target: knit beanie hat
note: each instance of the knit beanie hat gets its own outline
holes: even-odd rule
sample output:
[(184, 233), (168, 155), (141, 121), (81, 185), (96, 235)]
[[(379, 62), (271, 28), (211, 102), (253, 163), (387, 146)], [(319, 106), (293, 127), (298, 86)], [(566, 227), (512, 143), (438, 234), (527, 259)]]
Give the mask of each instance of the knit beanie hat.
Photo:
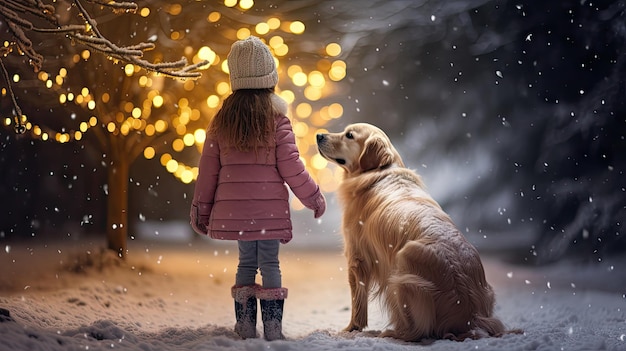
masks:
[(274, 59), (268, 47), (258, 37), (251, 36), (246, 39), (238, 41), (232, 44), (231, 50), (227, 58), (227, 61), (230, 74), (231, 87), (232, 91), (243, 89), (257, 89), (272, 88), (279, 82)]

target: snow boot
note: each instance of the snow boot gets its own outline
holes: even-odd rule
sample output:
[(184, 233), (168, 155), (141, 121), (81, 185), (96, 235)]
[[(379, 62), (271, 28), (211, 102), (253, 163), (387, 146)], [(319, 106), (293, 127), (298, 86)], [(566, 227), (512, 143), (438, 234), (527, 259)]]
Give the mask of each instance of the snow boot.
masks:
[(256, 329), (257, 315), (257, 302), (256, 293), (259, 288), (258, 284), (249, 286), (235, 286), (231, 288), (231, 293), (234, 300), (236, 319), (235, 331), (242, 339), (254, 338), (258, 337)]
[(282, 323), (284, 304), (284, 300), (287, 296), (287, 288), (278, 288), (264, 289), (262, 288), (257, 291), (257, 296), (260, 300), (262, 320), (264, 327), (264, 338), (269, 341), (276, 340), (281, 340), (285, 338), (282, 332)]

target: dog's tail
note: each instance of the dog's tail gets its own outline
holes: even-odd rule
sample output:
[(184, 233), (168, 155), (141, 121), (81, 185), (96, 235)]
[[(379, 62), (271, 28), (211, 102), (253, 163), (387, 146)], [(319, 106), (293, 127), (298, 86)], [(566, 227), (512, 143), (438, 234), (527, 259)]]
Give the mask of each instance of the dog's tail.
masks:
[(431, 281), (417, 274), (419, 267), (437, 258), (431, 257), (434, 253), (427, 247), (417, 242), (413, 241), (406, 244), (404, 248), (398, 252), (396, 257), (397, 269), (389, 278), (384, 301), (389, 315), (390, 323), (395, 329), (386, 331), (383, 336), (388, 336), (408, 341), (419, 340), (432, 334), (435, 324), (436, 312), (434, 296), (435, 286)]

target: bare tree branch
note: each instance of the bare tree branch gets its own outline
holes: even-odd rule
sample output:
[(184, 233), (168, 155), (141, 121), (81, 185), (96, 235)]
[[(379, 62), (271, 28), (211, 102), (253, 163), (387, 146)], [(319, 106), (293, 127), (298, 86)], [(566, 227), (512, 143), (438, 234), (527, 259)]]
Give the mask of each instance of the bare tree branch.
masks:
[[(55, 12), (54, 6), (45, 4), (40, 0), (3, 0), (0, 4), (0, 23), (6, 23), (8, 31), (14, 41), (6, 47), (0, 48), (0, 59), (16, 51), (16, 54), (24, 55), (35, 72), (41, 71), (45, 58), (33, 48), (33, 44), (27, 33), (32, 32), (48, 34), (62, 34), (74, 42), (85, 46), (90, 50), (100, 53), (113, 60), (130, 63), (151, 72), (178, 79), (198, 79), (202, 74), (196, 71), (210, 62), (204, 61), (189, 65), (187, 59), (183, 57), (178, 61), (153, 63), (143, 59), (144, 52), (155, 49), (154, 43), (142, 42), (138, 44), (126, 46), (117, 46), (99, 31), (97, 23), (82, 4), (80, 0), (73, 0), (72, 4), (78, 11), (78, 16), (86, 24), (59, 24)], [(84, 0), (110, 9), (116, 14), (134, 13), (138, 9), (135, 2), (111, 0)], [(2, 63), (4, 78), (9, 90), (16, 115), (16, 131), (24, 130), (22, 116), (5, 69)], [(39, 27), (33, 24), (33, 20), (42, 20), (51, 27)]]

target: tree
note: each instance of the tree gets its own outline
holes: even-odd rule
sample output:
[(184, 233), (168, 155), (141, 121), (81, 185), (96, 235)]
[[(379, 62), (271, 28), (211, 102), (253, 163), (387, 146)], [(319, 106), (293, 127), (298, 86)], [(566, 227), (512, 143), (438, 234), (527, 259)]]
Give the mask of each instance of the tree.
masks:
[[(41, 72), (45, 59), (34, 47), (27, 31), (50, 34), (63, 34), (74, 43), (80, 44), (86, 48), (82, 56), (87, 59), (92, 51), (106, 55), (107, 59), (125, 62), (133, 67), (141, 68), (176, 78), (195, 79), (201, 75), (194, 70), (209, 63), (205, 60), (188, 66), (186, 57), (174, 62), (151, 63), (143, 58), (145, 51), (155, 49), (154, 43), (143, 42), (129, 46), (119, 46), (100, 33), (98, 22), (90, 14), (80, 1), (74, 0), (71, 4), (78, 12), (72, 17), (81, 17), (83, 24), (60, 24), (56, 13), (59, 6), (68, 6), (64, 3), (58, 4), (57, 8), (39, 1), (21, 0), (9, 0), (0, 4), (0, 14), (14, 40), (12, 44), (5, 46), (0, 53), (3, 57), (9, 55), (15, 46), (17, 52), (24, 55), (35, 72)], [(117, 252), (120, 257), (124, 256), (126, 251), (127, 223), (127, 201), (129, 167), (138, 152), (131, 144), (124, 143), (124, 139), (118, 138), (119, 131), (116, 116), (111, 116), (111, 112), (103, 108), (101, 104), (96, 104), (91, 93), (83, 93), (79, 102), (99, 111), (98, 116), (109, 122), (104, 125), (111, 135), (103, 135), (102, 130), (97, 128), (95, 133), (102, 149), (109, 154), (108, 177), (107, 236), (108, 248)], [(0, 58), (0, 65), (14, 109), (16, 132), (21, 133), (26, 131), (26, 121), (16, 100), (4, 62)], [(134, 12), (138, 9), (134, 2), (125, 2), (92, 0), (87, 2), (111, 8), (117, 13)], [(79, 128), (85, 133), (86, 128), (95, 126), (97, 122), (93, 121), (88, 123), (83, 121), (72, 137), (69, 133), (59, 133), (57, 141), (65, 142), (71, 139), (81, 139)], [(38, 27), (33, 24), (35, 19), (50, 27)], [(125, 85), (127, 93), (131, 88), (127, 81)], [(88, 69), (84, 71), (93, 74), (95, 70)], [(121, 103), (120, 99), (113, 98), (114, 102)], [(90, 86), (89, 81), (84, 87)]]
[[(290, 51), (286, 39), (298, 37), (305, 29), (301, 22), (279, 20), (275, 13), (262, 11), (256, 13), (242, 6), (201, 3), (194, 1), (178, 4), (163, 1), (150, 3), (159, 11), (139, 10), (141, 16), (131, 20), (104, 16), (93, 22), (99, 29), (98, 33), (106, 33), (111, 38), (125, 38), (129, 33), (158, 42), (158, 49), (144, 53), (155, 62), (162, 62), (167, 51), (183, 51), (195, 63), (178, 71), (165, 71), (169, 66), (156, 65), (164, 69), (158, 73), (190, 77), (188, 67), (206, 66), (202, 79), (177, 81), (146, 73), (142, 68), (154, 71), (154, 67), (120, 56), (117, 60), (123, 65), (112, 65), (104, 60), (111, 55), (91, 55), (95, 48), (88, 46), (54, 60), (56, 68), (38, 71), (37, 82), (21, 80), (19, 84), (37, 85), (42, 94), (55, 94), (54, 100), (39, 99), (32, 104), (39, 109), (50, 103), (58, 111), (54, 118), (32, 115), (24, 125), (34, 138), (61, 142), (81, 142), (100, 153), (108, 175), (104, 190), (107, 194), (107, 221), (106, 228), (109, 247), (121, 256), (125, 256), (128, 225), (128, 189), (130, 168), (134, 160), (142, 156), (149, 159), (156, 158), (179, 180), (189, 184), (197, 175), (197, 168), (186, 164), (196, 163), (204, 138), (204, 131), (221, 100), (229, 94), (228, 76), (224, 61), (233, 41), (252, 34), (264, 36), (281, 63), (300, 54), (299, 65), (281, 66), (282, 96), (292, 103), (298, 94), (323, 107), (316, 113), (308, 102), (297, 104), (294, 128), (300, 140), (309, 139), (317, 131), (298, 119), (306, 119), (319, 126), (341, 115), (341, 106), (323, 106), (322, 97), (328, 95), (326, 80), (339, 81), (345, 76), (345, 64), (325, 53), (325, 44), (317, 43), (314, 56), (301, 49)], [(203, 36), (192, 36), (187, 33), (207, 32), (207, 26), (211, 32), (210, 42)], [(314, 147), (307, 141), (306, 153), (313, 153)], [(301, 91), (285, 89), (291, 83)], [(318, 163), (316, 169), (324, 170), (325, 164)]]

